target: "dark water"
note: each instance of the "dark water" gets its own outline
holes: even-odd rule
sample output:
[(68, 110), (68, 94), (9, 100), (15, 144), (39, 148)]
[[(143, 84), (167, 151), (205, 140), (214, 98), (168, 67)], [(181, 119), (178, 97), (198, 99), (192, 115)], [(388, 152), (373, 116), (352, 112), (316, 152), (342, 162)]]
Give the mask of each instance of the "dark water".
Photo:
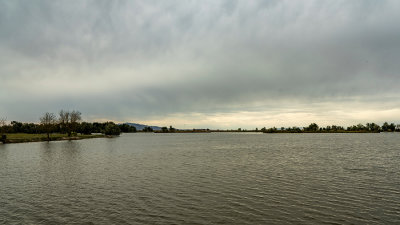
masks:
[(0, 145), (0, 224), (400, 224), (400, 134), (266, 134), (212, 133), (208, 134), (126, 134), (118, 138), (59, 142)]

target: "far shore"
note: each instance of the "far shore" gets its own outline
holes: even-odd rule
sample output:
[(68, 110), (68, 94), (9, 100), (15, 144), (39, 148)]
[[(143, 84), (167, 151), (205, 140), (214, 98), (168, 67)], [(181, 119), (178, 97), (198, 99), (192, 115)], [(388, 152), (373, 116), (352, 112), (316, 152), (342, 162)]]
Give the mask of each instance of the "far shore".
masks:
[(160, 133), (158, 134), (165, 133), (170, 133), (172, 134), (177, 133), (175, 134), (184, 133), (257, 133), (276, 134), (280, 134), (291, 133), (295, 134), (308, 133), (322, 133), (320, 134), (327, 133), (382, 133), (379, 131), (344, 131), (346, 130), (338, 131), (285, 131), (287, 130), (281, 131), (280, 130), (274, 131), (263, 131), (257, 130), (259, 131), (253, 130), (240, 130), (242, 131), (234, 130), (208, 130), (204, 131), (198, 130), (194, 131), (188, 130), (175, 130), (177, 131), (169, 132), (171, 131), (166, 132), (160, 131), (155, 131), (151, 133)]

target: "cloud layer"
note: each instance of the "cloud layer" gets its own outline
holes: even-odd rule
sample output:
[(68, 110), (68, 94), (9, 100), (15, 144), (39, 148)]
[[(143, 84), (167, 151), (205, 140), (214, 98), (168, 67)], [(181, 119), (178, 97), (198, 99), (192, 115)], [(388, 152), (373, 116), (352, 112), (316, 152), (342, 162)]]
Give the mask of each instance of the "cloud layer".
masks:
[(80, 109), (87, 120), (103, 120), (150, 122), (165, 125), (232, 128), (237, 127), (303, 125), (313, 120), (322, 124), (336, 123), (349, 124), (360, 122), (388, 120), (399, 123), (400, 97), (400, 65), (397, 61), (400, 57), (400, 1), (340, 1), (310, 0), (302, 1), (276, 0), (264, 1), (170, 1), (0, 1), (0, 116), (5, 115), (11, 120), (35, 121), (45, 111), (57, 111), (61, 109)]

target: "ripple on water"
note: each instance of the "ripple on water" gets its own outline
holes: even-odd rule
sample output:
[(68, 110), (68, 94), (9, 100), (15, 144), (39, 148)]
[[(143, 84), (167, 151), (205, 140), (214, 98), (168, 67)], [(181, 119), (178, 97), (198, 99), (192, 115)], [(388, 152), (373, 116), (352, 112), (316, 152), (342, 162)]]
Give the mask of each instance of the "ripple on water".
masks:
[(174, 135), (126, 134), (116, 139), (93, 139), (74, 142), (35, 143), (7, 145), (0, 145), (0, 224), (198, 224), (400, 224), (400, 184), (399, 153), (400, 139), (397, 134), (290, 134), (270, 135), (266, 134), (212, 133), (208, 134), (178, 134)]

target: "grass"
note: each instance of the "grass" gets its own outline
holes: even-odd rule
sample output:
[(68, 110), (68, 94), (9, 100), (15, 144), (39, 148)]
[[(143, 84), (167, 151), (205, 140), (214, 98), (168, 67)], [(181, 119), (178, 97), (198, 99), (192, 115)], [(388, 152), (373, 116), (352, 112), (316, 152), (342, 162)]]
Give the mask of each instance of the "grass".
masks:
[[(7, 139), (36, 139), (47, 138), (47, 134), (36, 134), (18, 133), (13, 133), (11, 134), (5, 134), (7, 135)], [(58, 134), (50, 134), (50, 137), (53, 138), (59, 138), (66, 137), (69, 135), (65, 134), (60, 134), (56, 133)]]
[[(31, 142), (48, 141), (47, 136), (47, 134), (37, 134), (17, 133), (13, 133), (11, 134), (6, 134), (7, 136), (6, 143), (12, 143)], [(50, 140), (52, 141), (65, 140), (77, 140), (91, 138), (96, 138), (105, 137), (105, 135), (87, 135), (79, 134), (75, 136), (68, 137), (68, 135), (66, 134), (54, 133), (55, 134), (50, 134)]]

